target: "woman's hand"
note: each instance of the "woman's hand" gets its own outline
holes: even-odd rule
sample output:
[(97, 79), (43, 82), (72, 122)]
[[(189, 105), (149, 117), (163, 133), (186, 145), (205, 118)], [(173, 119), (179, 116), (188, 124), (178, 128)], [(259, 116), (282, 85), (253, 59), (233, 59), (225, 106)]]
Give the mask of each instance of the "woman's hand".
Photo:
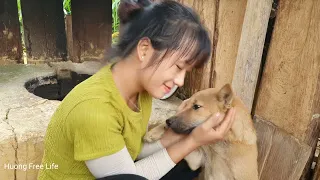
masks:
[[(193, 143), (198, 147), (202, 145), (210, 144), (214, 143), (223, 139), (230, 129), (234, 121), (235, 113), (235, 109), (231, 108), (228, 112), (226, 116), (216, 115), (215, 115), (194, 129), (190, 135), (187, 137), (190, 138), (192, 143)], [(222, 122), (220, 125), (218, 124)]]
[(164, 148), (169, 147), (171, 145), (176, 143), (187, 136), (186, 134), (178, 134), (174, 132), (171, 128), (168, 128), (164, 134), (163, 133), (162, 137), (160, 141)]

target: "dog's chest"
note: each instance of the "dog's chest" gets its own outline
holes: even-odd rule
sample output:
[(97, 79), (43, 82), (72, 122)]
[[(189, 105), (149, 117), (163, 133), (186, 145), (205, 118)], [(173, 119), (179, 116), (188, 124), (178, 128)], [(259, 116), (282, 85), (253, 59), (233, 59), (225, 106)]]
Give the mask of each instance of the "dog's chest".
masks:
[(204, 175), (204, 179), (207, 180), (228, 179), (233, 179), (233, 173), (231, 169), (230, 168), (230, 156), (228, 155), (228, 151), (231, 145), (228, 142), (222, 141), (213, 145), (205, 146), (201, 147), (201, 152), (203, 153), (204, 159)]
[(231, 146), (231, 144), (229, 142), (225, 141), (220, 141), (213, 145), (210, 145), (202, 147), (203, 151), (203, 153), (205, 153), (208, 159), (213, 159), (217, 157), (217, 156), (219, 157), (227, 160), (228, 158), (228, 152)]

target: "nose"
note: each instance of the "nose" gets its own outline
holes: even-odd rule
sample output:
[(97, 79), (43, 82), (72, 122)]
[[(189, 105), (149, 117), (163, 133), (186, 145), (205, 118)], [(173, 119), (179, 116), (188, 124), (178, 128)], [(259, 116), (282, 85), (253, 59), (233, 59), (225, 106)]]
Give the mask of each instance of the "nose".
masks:
[(184, 71), (179, 72), (179, 75), (178, 73), (174, 80), (174, 82), (177, 86), (182, 87), (184, 85), (184, 81), (186, 73), (185, 69)]
[(166, 124), (170, 127), (172, 123), (172, 120), (171, 119), (167, 119), (166, 122)]

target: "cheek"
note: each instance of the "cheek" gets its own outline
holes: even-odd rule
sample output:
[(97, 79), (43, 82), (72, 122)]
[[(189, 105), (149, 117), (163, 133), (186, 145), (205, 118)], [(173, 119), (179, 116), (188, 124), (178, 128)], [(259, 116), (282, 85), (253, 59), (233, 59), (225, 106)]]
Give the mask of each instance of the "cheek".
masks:
[(191, 123), (201, 123), (205, 121), (209, 116), (210, 118), (211, 113), (204, 110), (200, 110), (194, 111), (195, 110), (190, 110), (186, 115), (186, 119)]
[[(173, 81), (174, 76), (175, 76), (174, 68), (171, 68), (165, 67), (162, 65), (161, 65), (157, 68), (153, 68), (151, 67), (142, 71), (140, 75), (141, 79), (141, 82), (144, 88), (145, 89), (150, 92), (157, 91), (161, 90), (162, 85), (168, 82), (169, 81)], [(171, 85), (171, 83), (168, 84)]]
[(149, 84), (156, 85), (156, 86), (160, 86), (164, 83), (170, 79), (167, 72), (160, 69), (156, 71), (146, 75), (150, 80)]
[(148, 70), (141, 74), (141, 81), (143, 88), (149, 92), (150, 93), (156, 90), (157, 89), (159, 89), (159, 85), (160, 87), (163, 82), (158, 78), (161, 77), (161, 74), (159, 77), (159, 73), (156, 71), (157, 72), (153, 72), (152, 70)]

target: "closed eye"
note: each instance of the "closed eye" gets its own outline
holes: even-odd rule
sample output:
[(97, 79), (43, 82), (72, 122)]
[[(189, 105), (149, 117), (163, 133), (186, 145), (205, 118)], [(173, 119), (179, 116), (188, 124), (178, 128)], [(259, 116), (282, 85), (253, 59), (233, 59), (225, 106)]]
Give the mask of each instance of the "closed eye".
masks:
[(179, 70), (183, 70), (182, 69), (180, 66), (176, 65), (176, 66)]

